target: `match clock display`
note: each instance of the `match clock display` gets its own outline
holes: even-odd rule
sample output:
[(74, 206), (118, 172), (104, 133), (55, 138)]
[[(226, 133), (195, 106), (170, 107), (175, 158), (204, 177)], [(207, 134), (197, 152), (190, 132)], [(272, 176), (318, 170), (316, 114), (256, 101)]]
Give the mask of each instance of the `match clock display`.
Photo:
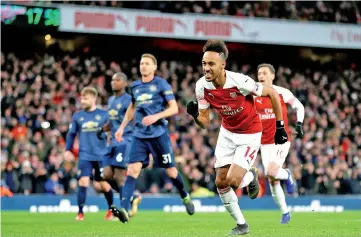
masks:
[(7, 4), (1, 4), (1, 17), (2, 25), (8, 25), (22, 27), (50, 28), (57, 29), (61, 22), (61, 17), (60, 10), (54, 7), (34, 6), (30, 6)]

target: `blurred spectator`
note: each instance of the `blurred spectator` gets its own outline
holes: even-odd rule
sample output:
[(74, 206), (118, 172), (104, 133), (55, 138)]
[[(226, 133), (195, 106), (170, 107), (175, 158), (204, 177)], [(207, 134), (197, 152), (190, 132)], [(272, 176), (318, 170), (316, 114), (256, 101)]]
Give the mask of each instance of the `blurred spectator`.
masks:
[(49, 179), (46, 181), (45, 186), (45, 190), (47, 194), (56, 194), (61, 195), (59, 194), (64, 194), (64, 191), (59, 183), (59, 178), (56, 172), (55, 172), (51, 174)]
[(18, 175), (16, 171), (13, 169), (13, 165), (12, 162), (7, 162), (5, 168), (4, 172), (2, 172), (2, 178), (3, 178), (6, 185), (12, 193), (13, 192), (17, 192), (19, 189), (20, 184), (18, 179)]
[[(96, 6), (109, 7), (131, 8), (135, 9), (156, 10), (169, 13), (198, 13), (205, 14), (232, 15), (242, 17), (257, 17), (270, 18), (289, 19), (305, 21), (321, 21), (330, 22), (353, 23), (361, 24), (361, 19), (359, 11), (361, 4), (357, 1), (247, 1), (213, 1), (207, 0), (205, 1), (117, 1), (61, 1), (66, 4), (75, 4)], [(32, 1), (44, 4), (53, 2), (59, 3), (59, 1)]]
[(192, 185), (192, 187), (191, 196), (195, 198), (207, 197), (211, 197), (215, 196), (215, 193), (209, 190), (208, 189), (201, 186), (199, 186), (197, 182), (194, 182)]

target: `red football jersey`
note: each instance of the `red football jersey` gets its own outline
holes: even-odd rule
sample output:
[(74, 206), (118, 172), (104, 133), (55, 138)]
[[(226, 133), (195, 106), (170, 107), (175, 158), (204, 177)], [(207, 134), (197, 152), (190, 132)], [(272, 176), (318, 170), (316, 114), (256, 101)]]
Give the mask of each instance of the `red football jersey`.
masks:
[(226, 71), (226, 81), (223, 88), (215, 88), (211, 82), (207, 82), (204, 77), (197, 81), (196, 88), (196, 93), (199, 109), (206, 109), (211, 107), (217, 110), (222, 118), (222, 126), (229, 131), (240, 134), (250, 134), (257, 133), (262, 131), (262, 125), (256, 110), (255, 104), (253, 98), (253, 94), (262, 95), (263, 84), (257, 83), (251, 78), (242, 74), (229, 71)]
[[(274, 144), (274, 136), (276, 128), (276, 121), (275, 114), (273, 110), (271, 101), (269, 97), (263, 97), (258, 96), (255, 99), (256, 108), (262, 123), (263, 128), (261, 144)], [(284, 88), (276, 86), (272, 86), (279, 94), (281, 102), (282, 108), (282, 112), (284, 124), (285, 129), (288, 135), (290, 141), (290, 137), (288, 123), (288, 111), (286, 103), (290, 103), (294, 97), (292, 93), (288, 90)]]

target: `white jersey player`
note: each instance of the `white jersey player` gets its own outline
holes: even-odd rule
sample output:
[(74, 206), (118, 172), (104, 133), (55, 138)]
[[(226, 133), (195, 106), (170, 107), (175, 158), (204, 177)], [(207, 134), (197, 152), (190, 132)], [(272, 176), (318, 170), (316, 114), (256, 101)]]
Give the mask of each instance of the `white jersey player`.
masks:
[[(290, 148), (290, 140), (281, 145), (275, 145), (273, 138), (276, 131), (275, 122), (275, 114), (272, 108), (271, 101), (266, 97), (256, 97), (255, 100), (256, 108), (262, 123), (263, 128), (261, 144), (261, 153), (262, 161), (266, 174), (269, 178), (271, 192), (274, 200), (283, 213), (281, 220), (281, 224), (286, 224), (290, 221), (291, 217), (289, 213), (285, 199), (285, 195), (281, 186), (279, 180), (285, 180), (286, 188), (288, 193), (291, 194), (294, 192), (294, 182), (292, 178), (291, 172), (287, 169), (282, 168)], [(291, 107), (297, 110), (297, 126), (296, 124), (297, 137), (302, 138), (303, 134), (302, 125), (304, 117), (304, 107), (300, 102), (288, 89), (273, 85), (273, 81), (275, 77), (275, 70), (273, 66), (269, 64), (262, 64), (257, 67), (258, 77), (258, 81), (267, 86), (273, 87), (278, 93), (281, 100), (283, 117), (285, 130), (289, 136), (289, 133), (287, 112), (287, 104), (291, 105)]]
[(237, 225), (230, 234), (234, 235), (247, 234), (249, 229), (238, 204), (238, 199), (233, 189), (237, 189), (240, 185), (245, 186), (249, 184), (249, 193), (255, 192), (255, 198), (258, 193), (258, 188), (257, 173), (249, 171), (254, 162), (261, 144), (262, 128), (262, 124), (256, 111), (253, 96), (266, 96), (271, 99), (277, 120), (277, 131), (274, 136), (274, 140), (276, 144), (282, 144), (287, 142), (287, 134), (283, 126), (281, 103), (278, 93), (270, 87), (257, 83), (251, 78), (245, 75), (225, 70), (226, 60), (228, 56), (228, 50), (223, 41), (214, 40), (207, 42), (203, 49), (204, 53), (202, 63), (204, 73), (204, 77), (199, 79), (196, 85), (196, 93), (197, 101), (192, 101), (187, 104), (187, 112), (192, 115), (196, 122), (200, 127), (205, 128), (210, 122), (210, 108), (217, 110), (222, 118), (222, 124), (219, 134), (215, 152), (216, 160), (215, 164), (216, 172), (216, 183), (219, 195), (226, 209), (235, 220)]

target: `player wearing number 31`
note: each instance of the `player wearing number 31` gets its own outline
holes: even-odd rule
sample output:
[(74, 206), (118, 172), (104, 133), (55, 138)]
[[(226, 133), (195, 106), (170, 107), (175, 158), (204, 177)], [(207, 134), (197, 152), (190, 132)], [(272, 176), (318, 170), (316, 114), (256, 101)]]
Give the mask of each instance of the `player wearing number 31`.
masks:
[(141, 56), (140, 67), (142, 78), (132, 83), (130, 87), (130, 93), (132, 100), (127, 110), (123, 120), (119, 128), (115, 134), (116, 139), (119, 141), (123, 140), (124, 129), (135, 115), (135, 124), (133, 132), (133, 140), (131, 144), (130, 149), (126, 181), (123, 190), (123, 208), (119, 210), (114, 208), (113, 215), (118, 216), (123, 222), (127, 222), (129, 218), (128, 213), (131, 198), (135, 188), (136, 180), (140, 173), (141, 169), (147, 167), (149, 163), (149, 155), (152, 154), (154, 161), (154, 167), (160, 167), (165, 169), (173, 184), (178, 190), (189, 215), (194, 214), (194, 206), (190, 198), (184, 187), (183, 181), (175, 166), (174, 154), (168, 133), (167, 122), (165, 118), (172, 116), (178, 113), (178, 107), (171, 87), (165, 79), (158, 77), (154, 75), (157, 68), (157, 62), (155, 57), (150, 54), (145, 54)]
[(222, 122), (215, 151), (216, 185), (221, 199), (226, 209), (235, 220), (237, 224), (230, 234), (235, 235), (247, 234), (249, 231), (249, 227), (244, 218), (238, 204), (238, 199), (234, 191), (240, 186), (244, 187), (248, 186), (249, 196), (254, 199), (257, 195), (259, 190), (257, 175), (255, 171), (251, 169), (261, 145), (262, 125), (255, 106), (253, 96), (265, 96), (270, 98), (276, 118), (276, 125), (277, 129), (274, 138), (275, 144), (282, 144), (288, 141), (286, 130), (284, 128), (280, 98), (278, 94), (273, 88), (257, 83), (251, 78), (245, 75), (225, 70), (228, 54), (228, 50), (224, 42), (216, 40), (214, 41), (208, 41), (203, 48), (204, 53), (202, 63), (204, 76), (197, 81), (196, 86), (196, 93), (197, 101), (192, 101), (187, 104), (187, 112), (191, 115), (200, 127), (205, 128), (210, 124), (210, 106), (218, 111), (222, 118)]

